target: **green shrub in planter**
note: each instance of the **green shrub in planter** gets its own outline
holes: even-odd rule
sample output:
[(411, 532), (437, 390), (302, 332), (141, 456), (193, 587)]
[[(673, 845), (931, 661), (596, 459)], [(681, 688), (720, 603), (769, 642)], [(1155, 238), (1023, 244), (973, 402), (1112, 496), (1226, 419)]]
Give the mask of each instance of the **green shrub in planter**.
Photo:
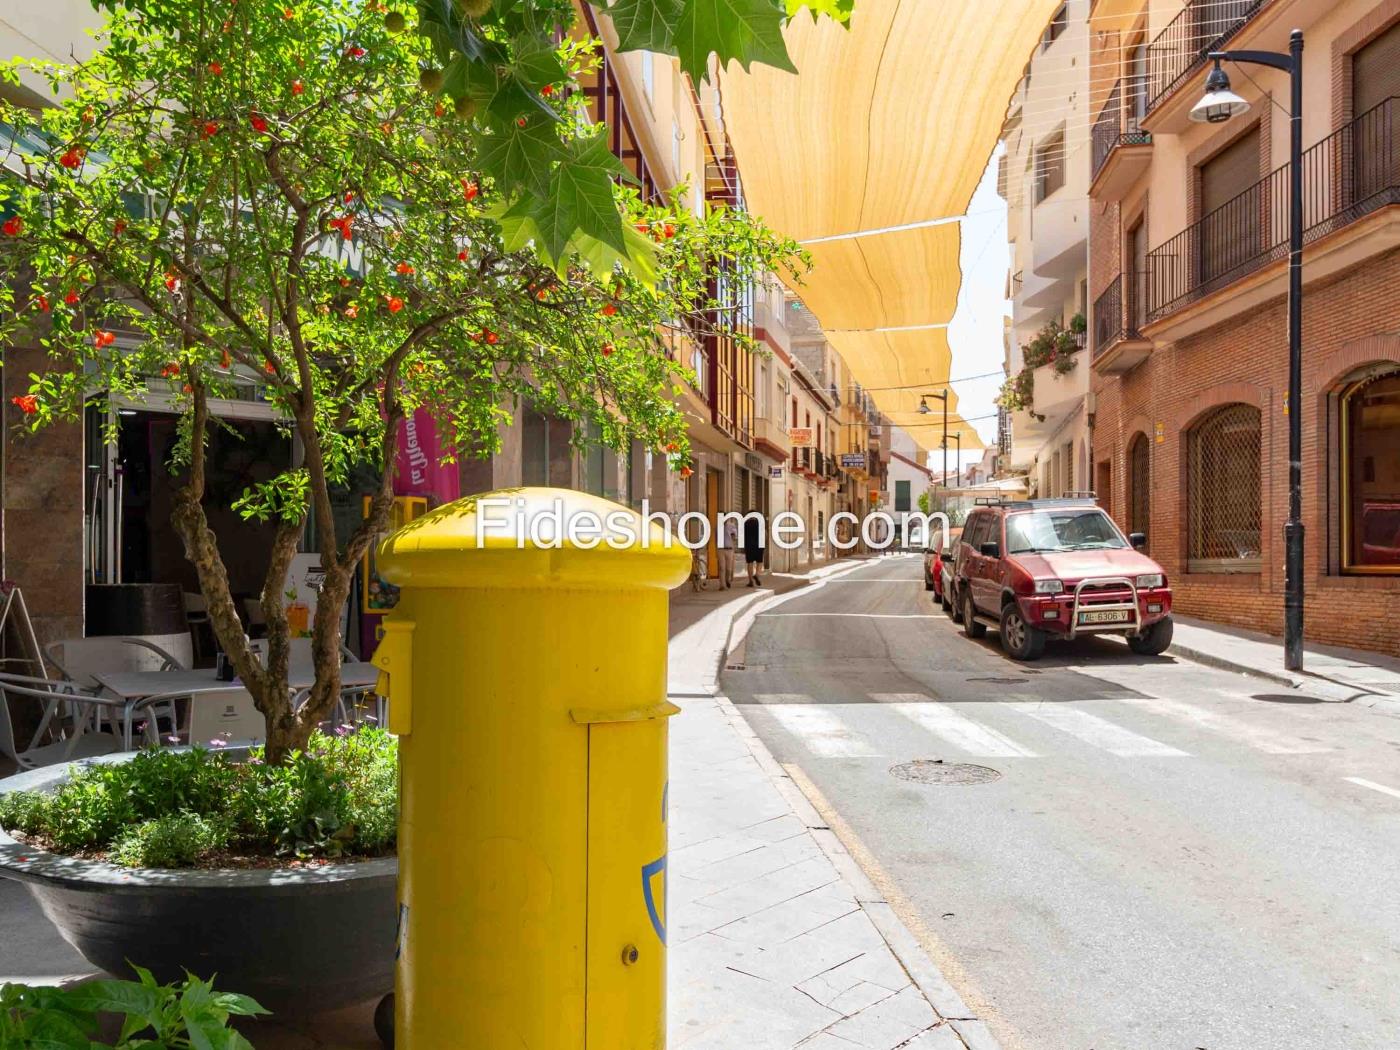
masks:
[(381, 729), (341, 730), (334, 734), (315, 733), (305, 751), (292, 753), (283, 765), (269, 766), (257, 748), (241, 759), (218, 749), (146, 750), (124, 763), (94, 765), (79, 771), (53, 794), (18, 792), (0, 796), (0, 826), (60, 853), (106, 856), (114, 862), (135, 867), (188, 867), (271, 858), (306, 859), (384, 855), (395, 849), (398, 813), (396, 740)]
[[(228, 1027), (230, 1016), (259, 1016), (268, 1012), (247, 996), (213, 991), (212, 983), (189, 976), (179, 985), (160, 985), (147, 970), (135, 967), (140, 981), (96, 980), (68, 988), (34, 987), (16, 984), (0, 985), (0, 1050), (98, 1050), (107, 1046), (117, 1050), (210, 1048), (214, 1050), (254, 1050), (243, 1036)], [(94, 1042), (98, 1029), (98, 1015), (111, 1013), (123, 1018), (116, 1043)]]

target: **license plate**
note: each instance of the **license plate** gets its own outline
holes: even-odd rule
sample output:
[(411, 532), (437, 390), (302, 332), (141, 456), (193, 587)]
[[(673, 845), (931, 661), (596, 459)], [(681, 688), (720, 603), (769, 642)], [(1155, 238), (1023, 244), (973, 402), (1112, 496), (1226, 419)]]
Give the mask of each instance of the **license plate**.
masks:
[(1079, 613), (1078, 620), (1079, 624), (1095, 624), (1128, 622), (1130, 618), (1128, 612), (1112, 611), (1092, 611)]

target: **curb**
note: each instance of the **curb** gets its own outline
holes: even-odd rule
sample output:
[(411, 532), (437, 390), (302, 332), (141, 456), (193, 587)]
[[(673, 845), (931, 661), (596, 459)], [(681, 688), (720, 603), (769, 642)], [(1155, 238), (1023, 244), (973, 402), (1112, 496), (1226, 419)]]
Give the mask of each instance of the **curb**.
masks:
[(948, 1026), (967, 1050), (1002, 1050), (1001, 1045), (951, 985), (901, 917), (849, 849), (841, 832), (818, 809), (825, 801), (812, 798), (802, 784), (778, 763), (756, 732), (728, 698), (718, 694), (714, 698), (723, 715), (821, 849), (902, 968), (939, 1018), (938, 1027)]
[(1292, 674), (1253, 667), (1216, 654), (1173, 642), (1167, 651), (1172, 655), (1209, 667), (1274, 682), (1291, 690), (1306, 691), (1317, 694), (1324, 702), (1353, 704), (1374, 709), (1389, 714), (1400, 715), (1400, 696), (1363, 689), (1319, 675), (1306, 673)]

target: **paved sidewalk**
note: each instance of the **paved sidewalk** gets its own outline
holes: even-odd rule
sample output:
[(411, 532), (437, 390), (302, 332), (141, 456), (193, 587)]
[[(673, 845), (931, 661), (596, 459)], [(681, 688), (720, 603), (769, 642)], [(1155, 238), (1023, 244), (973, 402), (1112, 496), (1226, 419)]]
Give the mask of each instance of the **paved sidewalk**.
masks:
[(1400, 714), (1400, 660), (1369, 651), (1310, 643), (1305, 645), (1303, 672), (1291, 672), (1284, 670), (1282, 640), (1277, 636), (1176, 616), (1171, 653), (1207, 665), (1262, 677), (1331, 701), (1356, 703)]
[(725, 697), (710, 695), (732, 622), (762, 600), (858, 567), (857, 561), (828, 564), (805, 577), (765, 578), (775, 585), (764, 594), (721, 592), (728, 600), (706, 602), (704, 593), (674, 595), (670, 690), (683, 712), (671, 721), (671, 789), (669, 879), (670, 1047), (691, 1050), (996, 1050), (996, 1042), (953, 990), (803, 794)]

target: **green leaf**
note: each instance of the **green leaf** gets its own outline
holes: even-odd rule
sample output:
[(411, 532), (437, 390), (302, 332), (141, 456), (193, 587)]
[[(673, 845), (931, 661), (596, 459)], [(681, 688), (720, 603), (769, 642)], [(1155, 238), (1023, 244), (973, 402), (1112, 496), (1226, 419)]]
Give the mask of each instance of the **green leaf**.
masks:
[(576, 230), (603, 241), (621, 252), (625, 250), (621, 216), (614, 197), (613, 177), (625, 170), (607, 148), (605, 140), (600, 136), (594, 138), (556, 168), (551, 184), (547, 212), (541, 216), (541, 227), (547, 249), (557, 261)]
[(809, 10), (814, 21), (824, 15), (844, 25), (848, 24), (854, 9), (854, 0), (786, 0), (788, 16), (793, 18), (804, 8)]
[(619, 37), (618, 51), (643, 50), (670, 53), (674, 45), (675, 28), (680, 18), (682, 0), (616, 0), (608, 9)]
[(154, 1026), (157, 1022), (163, 996), (159, 990), (134, 982), (114, 980), (98, 980), (81, 984), (69, 990), (69, 1002), (79, 1009), (97, 1012), (109, 1012), (138, 1016)]
[(526, 197), (507, 207), (503, 204), (498, 204), (485, 210), (485, 214), (496, 221), (501, 226), (503, 246), (509, 253), (523, 250), (533, 243), (538, 245), (541, 241), (541, 234), (533, 210), (537, 203), (534, 199)]
[(480, 161), (483, 170), (504, 187), (517, 187), (541, 194), (548, 191), (551, 166), (565, 155), (553, 124), (534, 122), (521, 127), (512, 122), (498, 127), (493, 134), (483, 139)]
[(236, 993), (217, 993), (214, 997), (215, 1004), (221, 1009), (230, 1014), (238, 1016), (251, 1016), (268, 1015), (269, 1011), (251, 997)]
[(513, 69), (519, 80), (536, 90), (545, 85), (558, 83), (566, 78), (567, 72), (557, 50), (548, 39), (542, 40), (526, 36), (516, 39), (513, 43), (515, 54)]
[(710, 54), (715, 54), (721, 67), (737, 60), (746, 71), (754, 61), (796, 73), (782, 36), (787, 13), (777, 0), (684, 0), (675, 35), (676, 50), (683, 69), (697, 81), (707, 77)]

